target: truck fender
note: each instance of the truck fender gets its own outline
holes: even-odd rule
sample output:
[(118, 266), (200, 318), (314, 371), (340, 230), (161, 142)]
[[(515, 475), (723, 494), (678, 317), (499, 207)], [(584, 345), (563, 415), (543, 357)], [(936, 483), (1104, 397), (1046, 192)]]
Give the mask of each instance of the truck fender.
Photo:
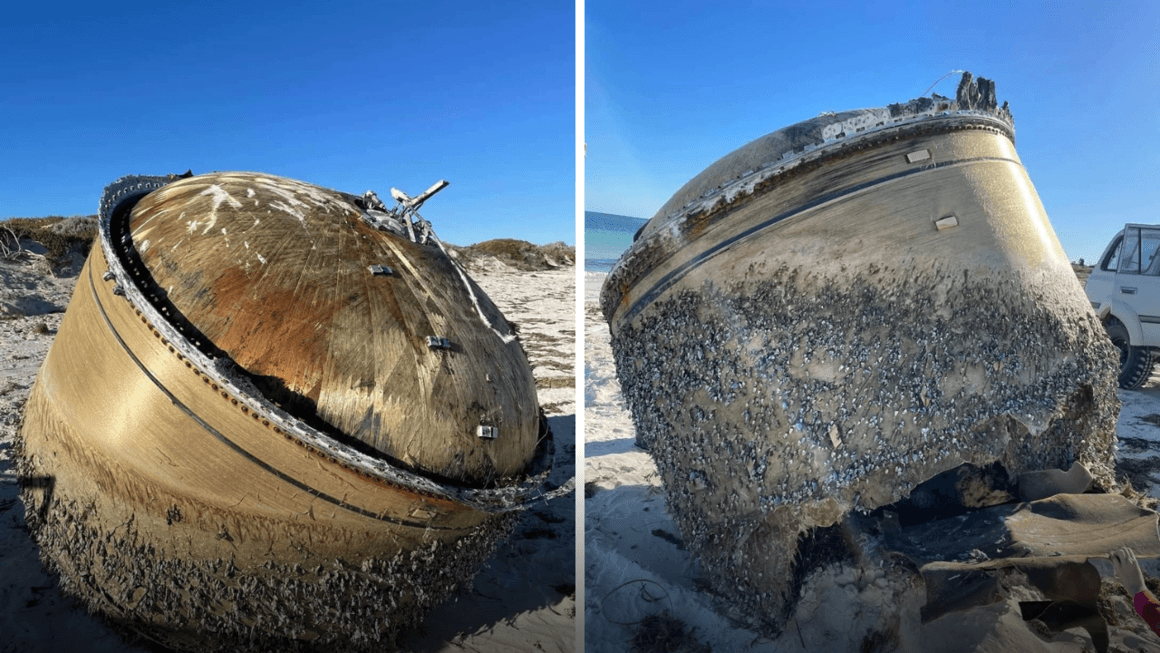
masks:
[(1136, 312), (1127, 304), (1119, 300), (1113, 298), (1110, 306), (1109, 316), (1114, 317), (1124, 324), (1129, 335), (1129, 341), (1132, 346), (1139, 346), (1143, 341), (1143, 335), (1140, 320)]
[(1106, 321), (1111, 315), (1111, 301), (1104, 302), (1097, 308), (1093, 305), (1093, 310), (1095, 313), (1098, 320), (1102, 323)]

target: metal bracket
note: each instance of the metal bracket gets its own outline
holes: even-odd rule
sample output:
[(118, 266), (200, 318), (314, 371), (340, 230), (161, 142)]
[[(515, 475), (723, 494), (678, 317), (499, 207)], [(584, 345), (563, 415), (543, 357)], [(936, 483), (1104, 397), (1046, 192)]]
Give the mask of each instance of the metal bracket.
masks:
[(935, 221), (934, 224), (939, 231), (957, 227), (959, 223), (957, 217), (953, 215), (951, 215)]
[(451, 343), (447, 338), (438, 336), (427, 336), (427, 344), (430, 349), (443, 349), (447, 350), (451, 349)]
[(482, 439), (495, 440), (498, 436), (498, 427), (485, 425), (479, 425), (477, 428), (477, 436)]
[(394, 272), (389, 266), (374, 264), (367, 267), (373, 276), (391, 276)]
[(107, 270), (102, 276), (104, 281), (109, 281), (115, 279), (115, 274), (111, 270)]
[(418, 211), (424, 202), (449, 184), (446, 180), (440, 180), (419, 195), (413, 198), (397, 188), (391, 188), (391, 194), (397, 205), (389, 209), (374, 192), (369, 190), (357, 201), (364, 209), (362, 216), (363, 221), (380, 230), (391, 231), (407, 237), (413, 242), (427, 245), (435, 236), (430, 224), (419, 215)]
[(908, 163), (915, 163), (920, 161), (929, 160), (931, 157), (929, 150), (923, 149), (906, 154), (906, 159)]

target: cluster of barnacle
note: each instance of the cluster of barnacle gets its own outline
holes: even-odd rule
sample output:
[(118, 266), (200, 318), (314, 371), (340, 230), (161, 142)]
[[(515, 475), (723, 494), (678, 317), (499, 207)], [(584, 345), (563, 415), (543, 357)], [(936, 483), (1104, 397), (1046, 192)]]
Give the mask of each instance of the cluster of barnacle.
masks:
[[(27, 521), (47, 566), (59, 575), (62, 590), (81, 599), (94, 612), (110, 618), (117, 625), (128, 626), (165, 645), (182, 650), (233, 650), (271, 651), (314, 650), (321, 645), (355, 651), (376, 651), (391, 647), (401, 630), (418, 624), (430, 608), (443, 601), (468, 580), (514, 526), (519, 513), (506, 513), (483, 524), (462, 539), (449, 543), (434, 540), (413, 551), (400, 553), (390, 558), (368, 558), (357, 562), (326, 558), (312, 565), (267, 562), (239, 568), (234, 559), (199, 559), (162, 553), (138, 528), (133, 519), (113, 529), (104, 528), (98, 507), (26, 489)], [(35, 462), (27, 460), (26, 471), (34, 471)]]
[[(922, 481), (965, 462), (982, 466), (999, 460), (1009, 472), (1066, 467), (1077, 460), (1096, 470), (1097, 480), (1109, 486), (1116, 405), (1110, 347), (1095, 320), (1078, 302), (1061, 302), (1050, 287), (1060, 279), (1003, 272), (975, 279), (935, 262), (924, 269), (879, 268), (840, 279), (804, 276), (785, 266), (753, 278), (672, 289), (648, 306), (635, 320), (614, 324), (612, 346), (621, 385), (642, 444), (651, 452), (665, 485), (668, 504), (689, 547), (720, 582), (718, 590), (756, 611), (766, 611), (753, 596), (785, 596), (786, 564), (752, 560), (736, 543), (753, 541), (754, 524), (782, 514), (779, 528), (761, 531), (779, 545), (765, 551), (793, 551), (799, 534), (810, 524), (825, 526), (852, 510), (867, 511), (903, 498)], [(754, 566), (762, 570), (760, 585), (747, 581)]]

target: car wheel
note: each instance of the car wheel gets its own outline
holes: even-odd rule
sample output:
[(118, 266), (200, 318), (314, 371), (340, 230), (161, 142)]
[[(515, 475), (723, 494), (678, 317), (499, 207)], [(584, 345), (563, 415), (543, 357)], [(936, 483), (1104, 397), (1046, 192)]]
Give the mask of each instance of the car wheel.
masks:
[(1120, 371), (1118, 382), (1120, 387), (1126, 389), (1138, 389), (1147, 381), (1151, 374), (1154, 362), (1151, 350), (1145, 347), (1131, 346), (1127, 329), (1122, 323), (1114, 322), (1105, 325), (1105, 329), (1114, 346), (1120, 351)]

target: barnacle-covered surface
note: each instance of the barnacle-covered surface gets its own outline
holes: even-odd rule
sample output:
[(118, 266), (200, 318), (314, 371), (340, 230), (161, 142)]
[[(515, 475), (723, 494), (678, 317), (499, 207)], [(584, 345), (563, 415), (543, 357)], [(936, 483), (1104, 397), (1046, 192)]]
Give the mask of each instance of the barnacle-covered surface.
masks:
[[(797, 599), (793, 583), (803, 535), (840, 522), (853, 511), (867, 511), (899, 501), (926, 480), (968, 462), (981, 468), (997, 461), (1008, 474), (1084, 463), (1103, 487), (1112, 485), (1112, 448), (1116, 415), (1114, 355), (1076, 280), (1013, 146), (1010, 115), (990, 104), (959, 112), (980, 90), (968, 84), (948, 112), (912, 114), (781, 157), (792, 162), (754, 182), (747, 153), (734, 168), (735, 185), (718, 187), (677, 215), (659, 215), (609, 275), (600, 299), (610, 328), (617, 371), (642, 445), (650, 451), (663, 478), (668, 505), (691, 552), (698, 556), (716, 590), (778, 631)], [(713, 168), (730, 169), (731, 154)]]
[[(26, 519), (49, 569), (59, 576), (62, 589), (113, 623), (173, 649), (188, 651), (390, 651), (401, 631), (420, 622), (427, 612), (464, 585), (512, 529), (520, 514), (513, 511), (493, 518), (451, 540), (430, 537), (412, 549), (364, 556), (338, 556), (311, 549), (309, 543), (339, 536), (320, 522), (300, 528), (271, 523), (247, 524), (224, 520), (217, 529), (181, 528), (181, 522), (195, 515), (170, 506), (164, 518), (97, 496), (75, 501), (68, 485), (57, 488), (34, 487), (25, 491)], [(253, 529), (276, 533), (303, 553), (293, 559), (269, 551), (262, 560), (248, 561), (234, 553), (254, 545)], [(190, 549), (179, 556), (158, 540), (159, 532), (186, 539)], [(19, 469), (26, 478), (44, 478), (42, 462), (31, 459)]]
[[(552, 455), (551, 433), (542, 429), (530, 367), (502, 317), (475, 285), (468, 285), (437, 247), (371, 228), (358, 211), (330, 215), (325, 209), (350, 197), (281, 178), (244, 174), (185, 179), (127, 178), (109, 186), (102, 208), (100, 242), (87, 259), (61, 326), (25, 405), (20, 441), (21, 479), (29, 526), (47, 565), (60, 573), (62, 586), (92, 609), (172, 647), (190, 650), (291, 650), (305, 646), (378, 651), (471, 576), (544, 481)], [(320, 362), (325, 369), (322, 380), (358, 393), (368, 385), (389, 397), (392, 387), (405, 395), (373, 408), (410, 412), (392, 424), (431, 422), (414, 458), (334, 425), (347, 423), (330, 415), (321, 424), (294, 399), (293, 374)], [(233, 183), (273, 187), (270, 203), (327, 197), (316, 220), (245, 232), (270, 218), (217, 212), (232, 196), (258, 198)], [(219, 237), (167, 242), (167, 205), (177, 220), (218, 219)], [(486, 403), (512, 409), (494, 441), (478, 437), (479, 409), (462, 392)], [(399, 309), (378, 321), (351, 317), (343, 310), (375, 303)], [(372, 274), (361, 258), (390, 251), (394, 277)], [(139, 255), (161, 245), (175, 254), (155, 260), (165, 285), (144, 268)], [(424, 329), (448, 323), (451, 348), (427, 347)], [(236, 259), (231, 232), (269, 258)], [(136, 208), (151, 209), (149, 225), (134, 239), (128, 230)], [(209, 283), (202, 293), (223, 303), (227, 286), (234, 293), (228, 305), (206, 304), (190, 284)], [(298, 295), (284, 296), (286, 270), (298, 265)], [(296, 363), (275, 374), (260, 364), (280, 362), (280, 344)], [(290, 335), (326, 340), (330, 345), (303, 352)], [(327, 297), (331, 285), (376, 299)], [(422, 455), (423, 446), (455, 459), (447, 465)], [(351, 383), (340, 369), (371, 375), (371, 383)], [(446, 377), (473, 379), (470, 389), (453, 391)], [(214, 275), (241, 274), (230, 286)], [(183, 193), (157, 196), (184, 181)], [(359, 414), (369, 406), (344, 405)], [(207, 333), (231, 345), (224, 350)]]

